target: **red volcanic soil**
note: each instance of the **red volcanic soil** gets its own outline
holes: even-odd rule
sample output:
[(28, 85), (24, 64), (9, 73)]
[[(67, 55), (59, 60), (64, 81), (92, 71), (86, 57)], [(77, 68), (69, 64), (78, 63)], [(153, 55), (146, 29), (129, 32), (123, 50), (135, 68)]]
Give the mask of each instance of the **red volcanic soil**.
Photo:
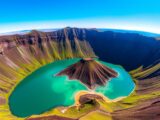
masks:
[(70, 80), (75, 80), (75, 79), (80, 81), (88, 87), (88, 88), (93, 89), (98, 85), (98, 86), (102, 86), (106, 84), (106, 83), (110, 78), (117, 77), (117, 72), (106, 66), (91, 58), (85, 58), (83, 59), (82, 59), (78, 62), (72, 65), (58, 73), (56, 76), (66, 75), (68, 76)]

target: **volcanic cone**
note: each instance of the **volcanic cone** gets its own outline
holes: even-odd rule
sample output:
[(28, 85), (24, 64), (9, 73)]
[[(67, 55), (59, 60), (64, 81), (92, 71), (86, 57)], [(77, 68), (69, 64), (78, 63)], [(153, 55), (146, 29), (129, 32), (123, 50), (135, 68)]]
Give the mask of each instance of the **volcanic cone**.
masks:
[(112, 78), (117, 77), (117, 72), (106, 66), (95, 60), (91, 58), (84, 58), (86, 59), (82, 59), (76, 63), (68, 67), (57, 74), (55, 75), (58, 76), (66, 75), (68, 76), (70, 80), (75, 80), (75, 79), (80, 81), (84, 84), (90, 89), (94, 89), (97, 86), (104, 86), (109, 79)]

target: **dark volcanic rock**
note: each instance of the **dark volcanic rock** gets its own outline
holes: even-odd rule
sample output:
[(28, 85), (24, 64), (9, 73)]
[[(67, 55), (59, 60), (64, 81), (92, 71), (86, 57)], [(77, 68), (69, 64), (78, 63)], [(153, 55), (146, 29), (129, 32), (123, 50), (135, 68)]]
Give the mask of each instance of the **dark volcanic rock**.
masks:
[(79, 80), (87, 86), (88, 88), (93, 89), (97, 86), (96, 85), (102, 86), (106, 84), (106, 83), (109, 79), (117, 76), (117, 72), (106, 66), (91, 58), (85, 58), (87, 59), (82, 59), (78, 62), (70, 66), (57, 74), (56, 76), (66, 75), (68, 76), (70, 80), (75, 79)]
[(93, 94), (87, 94), (80, 96), (79, 101), (79, 102), (82, 106), (83, 105), (87, 103), (93, 103), (93, 105), (95, 101), (96, 103), (96, 100), (102, 100), (103, 102), (103, 98), (99, 95)]

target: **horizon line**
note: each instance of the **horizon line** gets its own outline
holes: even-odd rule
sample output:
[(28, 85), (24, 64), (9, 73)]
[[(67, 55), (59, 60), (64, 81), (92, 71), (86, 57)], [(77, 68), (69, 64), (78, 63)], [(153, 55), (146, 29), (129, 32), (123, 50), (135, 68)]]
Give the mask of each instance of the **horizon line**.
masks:
[(125, 31), (141, 32), (149, 33), (154, 34), (160, 35), (160, 33), (149, 31), (140, 30), (130, 29), (116, 28), (111, 28), (107, 27), (109, 28), (105, 27), (104, 28), (100, 27), (73, 27), (68, 26), (64, 27), (53, 27), (49, 28), (51, 27), (46, 28), (48, 27), (44, 28), (37, 28), (33, 29), (35, 28), (31, 29), (27, 29), (13, 30), (5, 32), (1, 32), (0, 30), (0, 36), (4, 35), (8, 35), (6, 34), (11, 35), (17, 34), (15, 33), (17, 32), (30, 31), (34, 30), (41, 31), (41, 29), (43, 33), (43, 30), (50, 30), (55, 29), (55, 30), (67, 28), (67, 27), (72, 28), (88, 29), (98, 29), (96, 30), (100, 29), (104, 29), (108, 30), (106, 29), (111, 30), (125, 30), (123, 31), (127, 30)]

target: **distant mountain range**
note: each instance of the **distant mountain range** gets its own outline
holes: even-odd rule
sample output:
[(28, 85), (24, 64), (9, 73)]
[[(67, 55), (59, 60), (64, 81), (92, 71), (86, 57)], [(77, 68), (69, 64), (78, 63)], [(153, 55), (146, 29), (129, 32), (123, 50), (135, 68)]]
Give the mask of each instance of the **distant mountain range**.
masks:
[[(16, 31), (3, 33), (0, 33), (0, 36), (7, 35), (11, 35), (18, 34), (23, 35), (28, 33), (32, 31), (33, 30), (23, 30), (19, 31)], [(36, 31), (49, 32), (54, 31), (59, 29), (57, 28), (58, 29), (54, 28), (56, 29), (39, 29)]]
[(98, 30), (105, 31), (112, 31), (122, 33), (135, 33), (146, 36), (151, 37), (160, 37), (160, 34), (149, 32), (142, 31), (130, 30), (114, 29), (107, 29), (103, 28), (105, 29), (100, 29)]
[[(103, 31), (111, 31), (121, 33), (135, 33), (146, 36), (151, 37), (160, 37), (160, 34), (149, 32), (142, 31), (130, 30), (116, 29), (112, 29), (102, 28), (98, 28), (97, 30), (105, 32)], [(33, 30), (24, 30), (20, 31), (17, 31), (4, 33), (0, 33), (0, 35), (6, 35), (21, 34), (25, 34), (30, 32)], [(59, 28), (56, 28), (52, 29), (38, 29), (38, 31), (46, 32), (50, 32), (55, 31), (61, 29)]]

